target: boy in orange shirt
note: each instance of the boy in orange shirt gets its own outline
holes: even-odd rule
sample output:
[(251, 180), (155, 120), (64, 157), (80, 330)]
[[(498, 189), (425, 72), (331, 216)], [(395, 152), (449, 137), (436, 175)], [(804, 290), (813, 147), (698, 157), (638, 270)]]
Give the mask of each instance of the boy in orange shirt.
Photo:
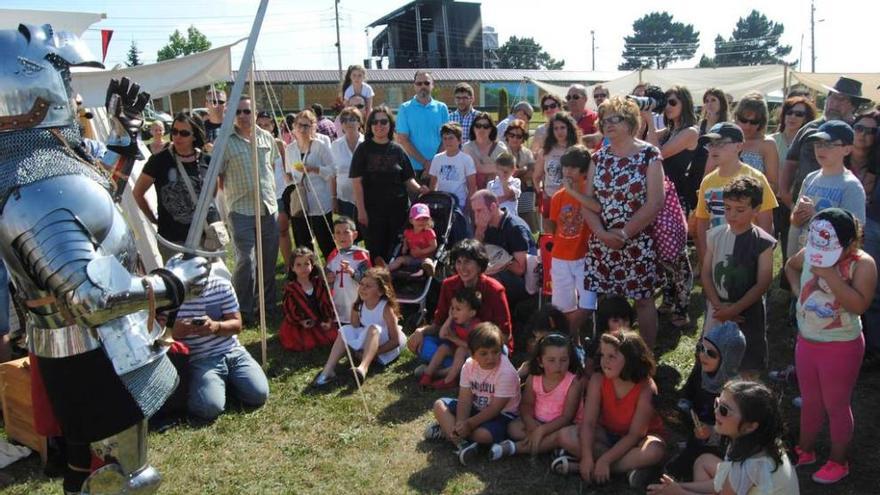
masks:
[(588, 239), (591, 234), (581, 207), (587, 208), (598, 213), (601, 208), (595, 198), (585, 196), (586, 185), (585, 180), (591, 160), (589, 149), (582, 145), (575, 145), (567, 148), (560, 160), (562, 168), (563, 187), (551, 197), (549, 218), (554, 222), (555, 228), (553, 241), (551, 269), (552, 291), (552, 304), (566, 314), (571, 330), (579, 332), (580, 327), (596, 307), (597, 301), (597, 294), (584, 288), (584, 265)]

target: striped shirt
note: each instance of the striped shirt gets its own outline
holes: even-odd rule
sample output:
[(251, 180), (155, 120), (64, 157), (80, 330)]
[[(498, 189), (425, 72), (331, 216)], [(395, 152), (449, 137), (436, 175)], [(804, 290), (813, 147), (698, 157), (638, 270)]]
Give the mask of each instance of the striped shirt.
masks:
[[(223, 321), (223, 316), (239, 312), (238, 302), (232, 284), (226, 279), (215, 275), (211, 275), (201, 295), (193, 299), (186, 300), (180, 307), (177, 314), (177, 319), (185, 320), (207, 316), (216, 321)], [(196, 359), (226, 353), (240, 345), (237, 336), (214, 336), (188, 336), (179, 340), (188, 346), (190, 350), (190, 359)]]
[[(244, 215), (256, 216), (252, 193), (255, 183), (252, 170), (251, 141), (241, 136), (237, 131), (232, 133), (228, 142), (223, 166), (224, 190), (229, 211)], [(273, 166), (275, 161), (280, 155), (272, 135), (259, 128), (255, 128), (257, 135), (259, 178), (260, 190), (263, 214), (273, 214), (277, 212), (275, 182)]]

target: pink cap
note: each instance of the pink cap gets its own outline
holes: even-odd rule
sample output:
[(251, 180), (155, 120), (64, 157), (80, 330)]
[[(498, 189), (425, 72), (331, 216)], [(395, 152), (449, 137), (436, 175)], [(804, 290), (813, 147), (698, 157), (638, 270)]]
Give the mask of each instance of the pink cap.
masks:
[(431, 218), (430, 210), (427, 204), (421, 203), (417, 203), (412, 205), (409, 215), (410, 219), (417, 220), (423, 218)]

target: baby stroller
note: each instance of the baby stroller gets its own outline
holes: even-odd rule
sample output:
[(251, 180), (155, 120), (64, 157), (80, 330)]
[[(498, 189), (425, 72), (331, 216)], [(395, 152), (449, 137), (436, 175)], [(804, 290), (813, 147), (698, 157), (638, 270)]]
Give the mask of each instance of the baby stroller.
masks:
[[(454, 210), (456, 204), (455, 197), (449, 193), (437, 191), (433, 191), (420, 196), (417, 202), (426, 204), (430, 210), (438, 245), (437, 250), (433, 258), (438, 263), (433, 276), (423, 276), (413, 277), (406, 267), (402, 267), (394, 272), (393, 282), (398, 302), (401, 306), (404, 314), (404, 329), (409, 330), (416, 328), (423, 320), (425, 316), (428, 295), (432, 287), (442, 281), (445, 270), (440, 265), (441, 260), (445, 257), (448, 250)], [(393, 255), (398, 256), (402, 248), (402, 242), (398, 242)]]

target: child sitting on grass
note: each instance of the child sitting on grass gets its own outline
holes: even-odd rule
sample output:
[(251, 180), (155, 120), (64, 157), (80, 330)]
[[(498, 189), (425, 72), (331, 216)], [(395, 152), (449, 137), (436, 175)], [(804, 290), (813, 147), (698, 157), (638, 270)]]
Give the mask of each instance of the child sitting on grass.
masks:
[(337, 336), (337, 328), (333, 303), (328, 289), (320, 273), (315, 254), (307, 248), (299, 247), (291, 254), (293, 279), (288, 282), (284, 290), (283, 313), (284, 317), (278, 334), (280, 343), (285, 349), (295, 351), (307, 351), (317, 346), (330, 345)]
[(333, 227), (336, 249), (332, 251), (328, 257), (325, 269), (328, 281), (332, 288), (332, 297), (340, 322), (344, 324), (350, 323), (351, 309), (358, 295), (358, 283), (366, 270), (371, 266), (369, 253), (364, 249), (353, 244), (358, 235), (354, 221), (350, 218), (345, 216), (340, 216), (334, 220)]
[[(457, 378), (462, 367), (469, 354), (468, 345), (468, 337), (473, 328), (481, 321), (476, 317), (481, 307), (482, 295), (473, 288), (463, 287), (456, 292), (451, 301), (449, 315), (439, 331), (441, 342), (420, 379), (419, 384), (424, 387), (431, 386), (436, 389), (449, 389), (458, 386)], [(452, 365), (446, 370), (445, 377), (434, 381), (434, 375), (441, 367), (443, 362), (449, 355), (453, 355)]]
[(413, 266), (420, 267), (420, 270), (411, 274), (412, 277), (429, 276), (433, 275), (435, 263), (432, 258), (438, 247), (437, 238), (433, 228), (433, 222), (428, 205), (421, 203), (416, 203), (411, 207), (409, 216), (411, 225), (403, 231), (404, 241), (401, 253), (388, 266), (388, 270), (392, 273), (404, 266)]
[(430, 425), (425, 432), (425, 439), (432, 440), (445, 438), (457, 447), (456, 453), (461, 464), (465, 465), (476, 456), (479, 445), (490, 445), (506, 440), (508, 424), (517, 417), (520, 400), (520, 384), (516, 370), (501, 350), (505, 343), (502, 332), (493, 323), (483, 322), (476, 326), (469, 336), (468, 344), (471, 354), (462, 369), (458, 398), (440, 398), (434, 404), (433, 411), (437, 422)]
[(496, 177), (489, 181), (486, 188), (495, 195), (498, 200), (499, 207), (503, 208), (512, 216), (518, 216), (518, 201), (521, 194), (521, 179), (514, 177), (515, 167), (515, 159), (513, 155), (508, 152), (503, 152), (497, 156), (495, 161), (497, 173)]
[[(551, 304), (547, 304), (533, 314), (525, 326), (525, 348), (526, 352), (522, 362), (518, 370), (518, 374), (523, 382), (530, 374), (530, 365), (531, 361), (530, 357), (534, 355), (538, 342), (547, 335), (554, 333), (570, 336), (569, 332), (568, 321), (563, 313), (557, 308)], [(581, 364), (583, 364), (582, 348), (578, 357)], [(522, 349), (518, 345), (516, 349)]]
[(559, 446), (559, 431), (572, 423), (578, 413), (582, 416), (583, 411), (581, 399), (583, 388), (580, 378), (581, 368), (572, 340), (568, 336), (556, 333), (552, 333), (542, 337), (539, 341), (530, 361), (531, 378), (526, 381), (525, 388), (520, 406), (520, 417), (512, 421), (508, 427), (509, 439), (493, 445), (490, 452), (490, 460), (497, 460), (504, 456), (529, 453), (533, 455), (550, 451)]
[[(664, 430), (663, 422), (654, 407), (653, 400), (658, 390), (652, 378), (656, 368), (653, 354), (639, 334), (629, 330), (603, 334), (600, 338), (599, 367), (590, 379), (587, 389), (583, 423), (568, 427), (560, 433), (560, 445), (566, 451), (552, 461), (551, 470), (561, 474), (578, 471), (585, 482), (603, 484), (609, 481), (612, 473), (627, 473), (629, 485), (636, 488), (646, 486), (655, 470), (659, 479), (658, 465), (666, 454), (666, 443), (661, 437)], [(574, 462), (578, 456), (580, 461)]]
[(776, 243), (772, 235), (752, 223), (759, 212), (764, 194), (763, 186), (754, 178), (747, 176), (739, 176), (728, 183), (723, 189), (724, 223), (709, 230), (706, 236), (706, 246), (701, 273), (702, 284), (707, 301), (706, 329), (713, 328), (722, 322), (735, 321), (746, 338), (746, 352), (739, 367), (743, 377), (756, 378), (767, 367), (768, 353), (766, 334), (764, 297), (772, 281), (773, 253)]

